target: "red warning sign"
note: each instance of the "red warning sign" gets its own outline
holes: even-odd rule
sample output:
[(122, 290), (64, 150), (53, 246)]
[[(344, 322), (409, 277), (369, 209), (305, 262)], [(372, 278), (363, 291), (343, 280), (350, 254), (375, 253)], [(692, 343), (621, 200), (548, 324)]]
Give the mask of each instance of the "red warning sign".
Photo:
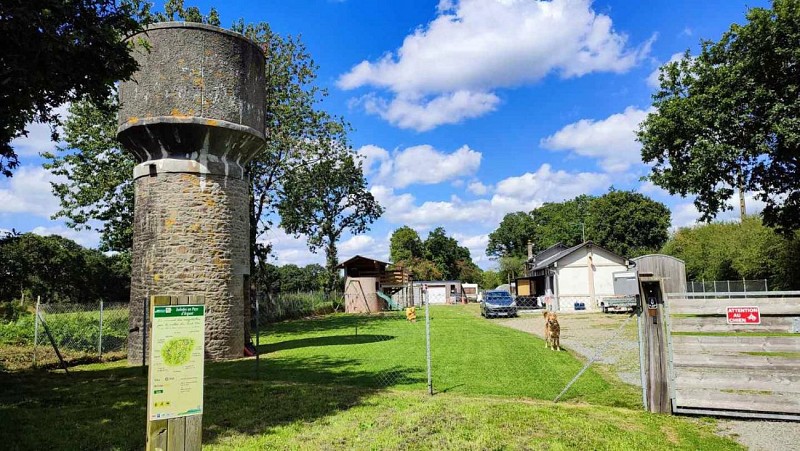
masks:
[(758, 306), (738, 306), (736, 307), (727, 307), (727, 324), (760, 324), (761, 320)]

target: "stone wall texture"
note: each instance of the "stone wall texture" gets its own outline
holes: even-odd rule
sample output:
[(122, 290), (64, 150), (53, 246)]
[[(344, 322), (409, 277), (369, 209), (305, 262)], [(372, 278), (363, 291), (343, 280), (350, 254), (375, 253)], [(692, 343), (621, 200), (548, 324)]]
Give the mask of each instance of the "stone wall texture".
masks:
[(130, 327), (139, 329), (129, 335), (128, 355), (130, 364), (139, 364), (142, 359), (143, 304), (148, 295), (204, 295), (207, 313), (206, 322), (206, 357), (213, 360), (241, 357), (244, 344), (244, 275), (248, 272), (249, 238), (248, 183), (244, 180), (227, 178), (223, 176), (182, 173), (160, 173), (155, 176), (138, 178), (135, 182), (135, 226), (132, 265), (131, 304)]

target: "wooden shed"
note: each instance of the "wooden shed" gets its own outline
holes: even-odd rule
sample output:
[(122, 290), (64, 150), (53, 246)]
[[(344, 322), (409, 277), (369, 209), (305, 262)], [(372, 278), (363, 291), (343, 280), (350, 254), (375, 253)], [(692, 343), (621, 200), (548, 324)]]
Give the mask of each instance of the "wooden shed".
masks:
[(662, 281), (662, 288), (665, 293), (686, 293), (687, 289), (685, 262), (672, 256), (661, 254), (650, 254), (631, 259), (636, 265), (637, 272), (641, 275), (647, 274)]
[(341, 263), (336, 267), (344, 270), (345, 280), (345, 312), (350, 313), (373, 313), (385, 310), (396, 310), (404, 307), (395, 302), (391, 297), (392, 294), (409, 286), (411, 282), (410, 274), (401, 268), (393, 269), (387, 269), (390, 263), (357, 255)]

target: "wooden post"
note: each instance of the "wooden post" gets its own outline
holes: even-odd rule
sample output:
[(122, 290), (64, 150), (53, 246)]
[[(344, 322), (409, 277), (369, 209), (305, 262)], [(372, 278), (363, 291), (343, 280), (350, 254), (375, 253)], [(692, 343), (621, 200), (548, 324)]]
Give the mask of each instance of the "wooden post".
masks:
[[(159, 420), (150, 420), (150, 399), (153, 390), (151, 386), (152, 382), (151, 373), (154, 365), (148, 365), (148, 391), (147, 434), (146, 451), (200, 451), (202, 436), (202, 414)], [(152, 296), (150, 302), (149, 321), (152, 328), (155, 306), (172, 305), (204, 305), (204, 298), (200, 296)], [(152, 339), (154, 334), (150, 332), (149, 337), (150, 342), (148, 348), (152, 357), (153, 344)]]
[(641, 295), (643, 311), (642, 316), (644, 339), (643, 347), (645, 351), (644, 365), (645, 385), (643, 389), (646, 396), (646, 409), (651, 412), (662, 413), (671, 413), (669, 390), (667, 349), (666, 331), (664, 325), (665, 320), (664, 307), (664, 297), (662, 285), (658, 279), (650, 277), (641, 277)]

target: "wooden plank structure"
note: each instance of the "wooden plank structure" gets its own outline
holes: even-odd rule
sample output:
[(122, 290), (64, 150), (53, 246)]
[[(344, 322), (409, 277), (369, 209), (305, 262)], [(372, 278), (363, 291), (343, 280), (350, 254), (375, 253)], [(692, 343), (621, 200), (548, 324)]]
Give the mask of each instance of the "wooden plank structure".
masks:
[[(148, 393), (147, 432), (146, 451), (200, 451), (202, 446), (202, 415), (196, 415), (160, 420), (150, 420), (150, 414), (149, 409), (152, 390), (149, 384), (152, 379), (148, 372)], [(168, 305), (205, 305), (204, 296), (151, 296), (149, 323), (151, 325), (155, 306)], [(148, 333), (151, 341), (152, 341), (152, 333)], [(151, 342), (147, 348), (153, 349)], [(151, 371), (150, 365), (147, 372)]]
[[(703, 299), (693, 295), (681, 294), (668, 294), (667, 325), (669, 340), (670, 395), (673, 413), (759, 418), (800, 421), (800, 331), (796, 328), (800, 319), (800, 291), (787, 298), (787, 293), (781, 293), (779, 297), (770, 297), (770, 292), (757, 292), (746, 298), (721, 299), (713, 293), (705, 293), (712, 299)], [(727, 324), (726, 307), (758, 306), (761, 317), (761, 324)]]

